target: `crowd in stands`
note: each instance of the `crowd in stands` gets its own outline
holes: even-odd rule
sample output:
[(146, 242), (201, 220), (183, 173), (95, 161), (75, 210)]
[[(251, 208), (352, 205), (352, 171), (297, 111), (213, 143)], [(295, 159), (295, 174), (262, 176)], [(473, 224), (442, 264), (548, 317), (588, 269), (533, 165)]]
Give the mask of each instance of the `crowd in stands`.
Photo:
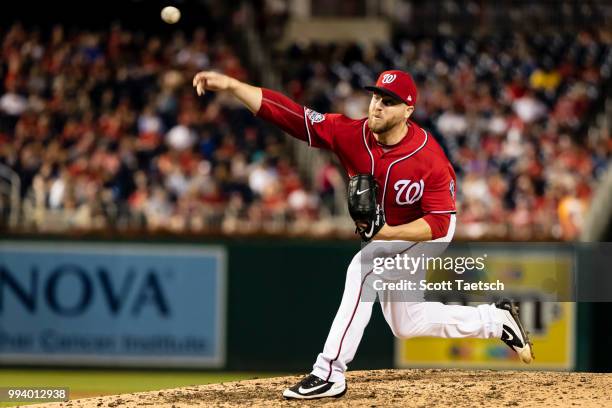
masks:
[(116, 26), (106, 31), (68, 31), (58, 25), (49, 33), (25, 29), (16, 23), (1, 37), (0, 138), (0, 163), (12, 168), (21, 178), (22, 228), (36, 231), (138, 229), (184, 232), (219, 231), (230, 233), (284, 228), (289, 222), (295, 229), (312, 224), (324, 211), (319, 208), (318, 195), (300, 180), (280, 134), (266, 127), (249, 112), (230, 99), (210, 93), (199, 99), (191, 86), (192, 74), (203, 69), (217, 69), (244, 81), (248, 76), (238, 57), (222, 39), (211, 40), (204, 29), (198, 29), (189, 35), (178, 33), (169, 38), (142, 35)]
[[(204, 28), (188, 34), (177, 32), (169, 37), (147, 36), (115, 26), (103, 31), (68, 31), (58, 26), (46, 32), (14, 25), (0, 34), (0, 163), (13, 169), (21, 177), (22, 228), (35, 231), (78, 230), (164, 230), (196, 233), (214, 231), (230, 234), (255, 232), (328, 233), (337, 228), (333, 195), (345, 187), (340, 173), (331, 161), (317, 171), (310, 183), (299, 173), (284, 137), (229, 98), (211, 92), (199, 98), (191, 87), (192, 74), (203, 69), (216, 69), (243, 80), (252, 79), (231, 46), (221, 38), (211, 38)], [(397, 39), (393, 44), (375, 46), (296, 44), (275, 56), (287, 95), (321, 112), (342, 112), (354, 118), (366, 115), (369, 96), (361, 87), (374, 82), (378, 72), (392, 67), (412, 71), (421, 92), (413, 119), (436, 134), (458, 171), (458, 234), (469, 237), (491, 236), (521, 239), (551, 237), (574, 239), (598, 176), (606, 168), (612, 146), (609, 133), (588, 137), (584, 124), (610, 76), (612, 53), (610, 38), (583, 31), (577, 36), (558, 34), (526, 36), (515, 35)]]
[(588, 129), (598, 102), (606, 98), (612, 69), (612, 32), (582, 32), (576, 33), (500, 33), (495, 35), (444, 36), (416, 39), (399, 38), (393, 44), (365, 47), (354, 44), (294, 44), (277, 60), (283, 62), (283, 82), (291, 97), (322, 112), (337, 111), (356, 118), (366, 116), (369, 97), (361, 88), (376, 81), (377, 73), (389, 68), (409, 70), (415, 77), (420, 93), (413, 120), (432, 131), (445, 148), (458, 173), (458, 235), (475, 238), (490, 236), (518, 239), (534, 239), (548, 237), (576, 239), (597, 179), (605, 169), (611, 157), (612, 143), (608, 128), (589, 136)]

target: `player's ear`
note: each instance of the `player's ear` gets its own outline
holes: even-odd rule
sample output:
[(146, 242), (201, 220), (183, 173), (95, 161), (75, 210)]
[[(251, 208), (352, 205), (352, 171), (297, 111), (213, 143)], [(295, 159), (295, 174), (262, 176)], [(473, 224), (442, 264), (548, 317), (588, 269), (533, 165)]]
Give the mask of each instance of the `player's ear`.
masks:
[(407, 121), (414, 111), (414, 106), (406, 106), (405, 114), (405, 118)]

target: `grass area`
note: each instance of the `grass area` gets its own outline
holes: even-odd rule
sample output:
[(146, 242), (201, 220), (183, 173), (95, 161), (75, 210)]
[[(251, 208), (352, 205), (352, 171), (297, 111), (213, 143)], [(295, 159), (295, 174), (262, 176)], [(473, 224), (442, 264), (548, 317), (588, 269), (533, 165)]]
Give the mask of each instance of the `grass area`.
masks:
[[(86, 369), (82, 370), (13, 369), (0, 369), (0, 387), (16, 386), (21, 387), (70, 387), (70, 399), (82, 398), (103, 395), (155, 390), (179, 387), (257, 378), (273, 377), (285, 375), (281, 373), (232, 372), (165, 371), (127, 370), (116, 371), (112, 370), (96, 370)], [(0, 402), (0, 407), (15, 406), (15, 403)]]

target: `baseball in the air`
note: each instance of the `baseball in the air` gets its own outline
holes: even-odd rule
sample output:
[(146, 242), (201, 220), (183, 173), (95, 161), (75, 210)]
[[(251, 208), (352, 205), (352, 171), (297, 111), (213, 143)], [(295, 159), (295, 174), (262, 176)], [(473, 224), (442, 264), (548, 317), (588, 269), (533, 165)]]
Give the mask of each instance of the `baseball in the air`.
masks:
[(180, 20), (181, 14), (179, 9), (173, 6), (167, 6), (162, 9), (161, 13), (161, 17), (163, 21), (169, 24), (174, 24), (178, 22)]

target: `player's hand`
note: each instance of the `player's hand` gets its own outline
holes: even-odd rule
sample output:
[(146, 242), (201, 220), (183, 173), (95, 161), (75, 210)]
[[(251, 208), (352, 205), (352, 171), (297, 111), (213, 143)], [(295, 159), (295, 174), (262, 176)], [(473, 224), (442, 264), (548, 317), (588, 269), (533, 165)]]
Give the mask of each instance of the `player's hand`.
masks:
[(229, 90), (231, 86), (234, 79), (226, 75), (217, 72), (211, 71), (201, 71), (194, 76), (193, 81), (193, 85), (196, 91), (199, 96), (203, 95), (207, 90), (214, 91), (224, 91)]
[(374, 238), (386, 225), (386, 221), (384, 213), (380, 205), (376, 205), (376, 210), (374, 214), (371, 219), (365, 220), (355, 220), (356, 229), (356, 233), (360, 235), (363, 242), (368, 242)]

